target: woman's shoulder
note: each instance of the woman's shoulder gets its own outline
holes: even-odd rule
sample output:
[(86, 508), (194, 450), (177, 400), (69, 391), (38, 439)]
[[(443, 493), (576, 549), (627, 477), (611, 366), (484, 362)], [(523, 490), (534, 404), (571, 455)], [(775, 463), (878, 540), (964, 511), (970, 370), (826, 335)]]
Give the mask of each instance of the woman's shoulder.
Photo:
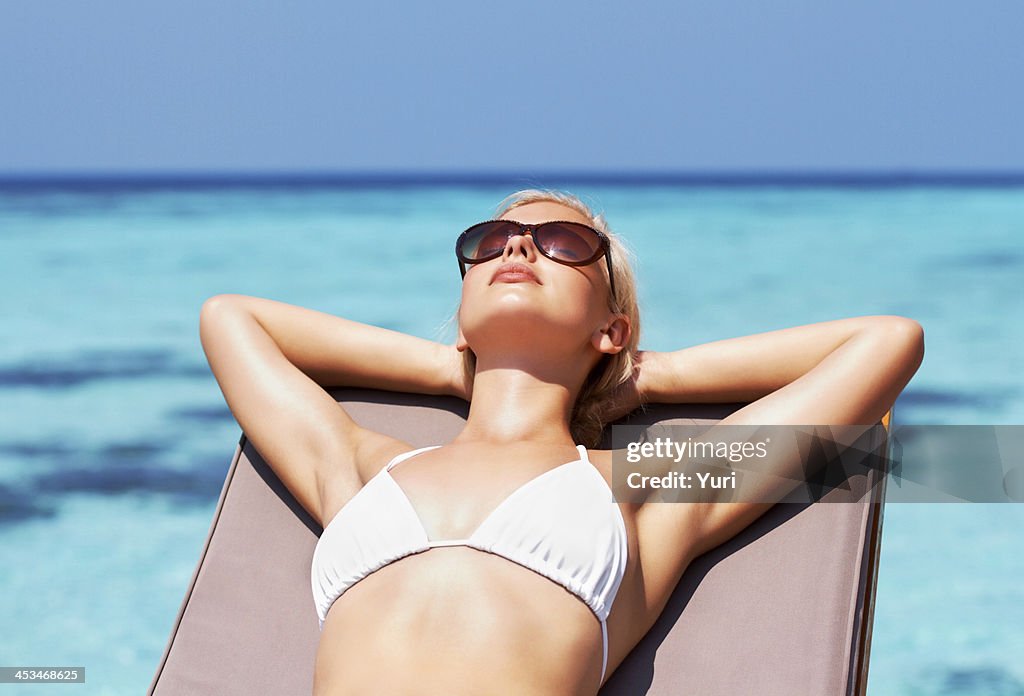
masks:
[(587, 448), (587, 456), (590, 461), (606, 481), (610, 488), (612, 485), (612, 474), (613, 450)]

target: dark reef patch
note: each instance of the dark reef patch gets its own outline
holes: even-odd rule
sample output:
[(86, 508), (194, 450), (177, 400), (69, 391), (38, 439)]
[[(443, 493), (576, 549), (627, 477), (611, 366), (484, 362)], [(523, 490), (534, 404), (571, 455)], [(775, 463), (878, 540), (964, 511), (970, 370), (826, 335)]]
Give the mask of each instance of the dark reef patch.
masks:
[(50, 518), (56, 516), (56, 509), (52, 506), (40, 504), (36, 499), (35, 495), (30, 492), (9, 486), (0, 483), (0, 526), (11, 523), (16, 523), (39, 518)]
[(173, 350), (157, 348), (136, 350), (97, 350), (83, 351), (72, 357), (48, 359), (35, 359), (12, 365), (0, 366), (0, 388), (29, 387), (44, 389), (58, 389), (74, 387), (92, 382), (105, 380), (150, 379), (156, 377), (193, 378), (205, 378), (211, 376), (207, 366), (181, 361)]
[(217, 423), (234, 422), (234, 417), (229, 408), (223, 404), (218, 406), (205, 406), (183, 407), (172, 411), (168, 414), (172, 419), (196, 423)]
[(909, 388), (898, 397), (896, 405), (911, 407), (956, 407), (997, 408), (1003, 405), (1010, 395), (1005, 392), (969, 392), (947, 389), (919, 388)]

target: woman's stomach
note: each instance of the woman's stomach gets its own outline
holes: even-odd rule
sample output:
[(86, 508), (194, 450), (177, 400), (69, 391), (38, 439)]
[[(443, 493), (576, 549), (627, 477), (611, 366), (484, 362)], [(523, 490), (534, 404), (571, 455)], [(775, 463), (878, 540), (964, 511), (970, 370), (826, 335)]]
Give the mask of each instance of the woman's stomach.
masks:
[(335, 601), (324, 623), (317, 652), (314, 681), (314, 696), (417, 694), (479, 694), (594, 695), (598, 690), (602, 658), (601, 623), (580, 599), (551, 580), (502, 557), (466, 547), (440, 547), (406, 557), (367, 576)]

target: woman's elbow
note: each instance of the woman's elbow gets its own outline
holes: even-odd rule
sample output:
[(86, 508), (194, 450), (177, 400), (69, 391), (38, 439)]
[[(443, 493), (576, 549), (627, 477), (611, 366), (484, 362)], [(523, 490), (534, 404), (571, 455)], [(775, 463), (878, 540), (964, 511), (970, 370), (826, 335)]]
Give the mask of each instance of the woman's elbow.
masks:
[(924, 347), (924, 330), (921, 324), (915, 320), (906, 317), (898, 316), (892, 316), (891, 319), (893, 325), (891, 329), (894, 335), (894, 340), (898, 341), (914, 353), (920, 353), (923, 357)]
[(200, 311), (200, 316), (207, 314), (211, 314), (221, 310), (222, 308), (232, 306), (238, 306), (241, 295), (229, 293), (222, 293), (207, 298), (202, 305)]
[(909, 377), (915, 373), (923, 360), (924, 354), (924, 330), (920, 323), (915, 320), (902, 316), (892, 315), (877, 318), (880, 320), (878, 329), (888, 351), (900, 358)]
[(205, 349), (211, 333), (224, 323), (224, 318), (240, 308), (239, 295), (227, 294), (220, 294), (207, 298), (201, 307), (199, 314), (199, 331), (200, 339)]

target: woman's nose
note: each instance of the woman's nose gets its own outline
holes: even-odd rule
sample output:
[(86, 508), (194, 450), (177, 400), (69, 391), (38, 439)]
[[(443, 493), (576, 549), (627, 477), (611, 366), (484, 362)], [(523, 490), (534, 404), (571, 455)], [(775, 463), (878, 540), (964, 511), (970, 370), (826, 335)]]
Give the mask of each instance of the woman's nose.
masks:
[(532, 236), (532, 231), (528, 230), (526, 233), (514, 235), (507, 240), (503, 255), (503, 259), (507, 260), (515, 256), (520, 254), (524, 256), (528, 259), (534, 257), (537, 251)]

